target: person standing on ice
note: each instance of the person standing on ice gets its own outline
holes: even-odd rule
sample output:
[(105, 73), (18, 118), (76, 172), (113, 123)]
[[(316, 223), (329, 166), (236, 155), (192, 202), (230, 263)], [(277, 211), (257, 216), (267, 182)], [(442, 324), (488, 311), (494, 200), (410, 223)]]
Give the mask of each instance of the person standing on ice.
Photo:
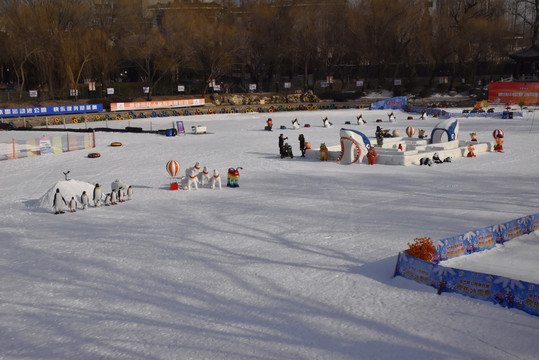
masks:
[(289, 139), (286, 136), (285, 138), (283, 134), (280, 134), (279, 137), (279, 151), (281, 156), (283, 155), (284, 151), (284, 143), (286, 139)]
[(70, 212), (76, 212), (77, 204), (77, 202), (73, 196), (72, 199), (71, 199), (69, 204)]
[(132, 200), (133, 191), (132, 186), (129, 186), (127, 190), (127, 196), (128, 198), (126, 199), (131, 200)]
[(95, 208), (96, 207), (101, 207), (102, 205), (101, 200), (102, 202), (102, 191), (98, 183), (96, 183), (93, 193), (93, 199)]
[(305, 139), (303, 134), (300, 134), (298, 138), (299, 142), (299, 147), (302, 155), (301, 156), (301, 157), (305, 157)]
[(56, 193), (55, 193), (53, 201), (53, 205), (55, 212), (55, 214), (61, 214), (65, 213), (64, 208), (65, 204), (66, 206), (67, 204), (64, 198), (61, 194), (60, 189), (56, 189)]
[(85, 190), (82, 194), (81, 196), (81, 200), (82, 208), (83, 210), (88, 209), (89, 201), (88, 197)]

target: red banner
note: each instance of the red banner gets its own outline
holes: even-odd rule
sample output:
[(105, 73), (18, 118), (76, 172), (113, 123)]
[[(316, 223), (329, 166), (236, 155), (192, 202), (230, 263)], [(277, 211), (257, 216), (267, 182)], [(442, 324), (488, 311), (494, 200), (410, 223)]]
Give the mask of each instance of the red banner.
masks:
[(199, 99), (170, 100), (156, 101), (135, 102), (123, 103), (111, 103), (111, 111), (119, 111), (140, 110), (147, 109), (170, 108), (179, 107), (202, 106), (206, 103), (204, 97)]
[(517, 103), (523, 102), (527, 105), (535, 104), (539, 104), (539, 82), (494, 82), (489, 84), (489, 101), (494, 102), (519, 104)]

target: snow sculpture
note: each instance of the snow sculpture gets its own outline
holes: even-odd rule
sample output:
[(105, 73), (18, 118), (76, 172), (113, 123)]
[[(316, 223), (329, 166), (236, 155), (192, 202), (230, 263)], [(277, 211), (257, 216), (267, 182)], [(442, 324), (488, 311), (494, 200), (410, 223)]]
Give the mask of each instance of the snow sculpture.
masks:
[(454, 119), (447, 119), (449, 120), (444, 120), (440, 122), (436, 125), (432, 131), (431, 136), (431, 144), (436, 143), (440, 143), (444, 142), (444, 135), (448, 136), (446, 141), (453, 141), (458, 139), (459, 125), (458, 120)]
[(361, 162), (364, 157), (367, 153), (367, 146), (370, 146), (371, 144), (367, 136), (362, 133), (358, 131), (342, 128), (340, 132), (341, 153), (338, 162), (342, 164), (347, 165), (357, 162)]

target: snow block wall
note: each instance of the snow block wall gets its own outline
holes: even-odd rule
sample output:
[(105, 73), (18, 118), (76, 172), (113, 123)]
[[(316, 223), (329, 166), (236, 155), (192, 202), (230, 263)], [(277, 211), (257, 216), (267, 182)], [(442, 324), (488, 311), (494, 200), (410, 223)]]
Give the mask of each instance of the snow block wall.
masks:
[(503, 243), (519, 236), (539, 230), (539, 214), (534, 214), (504, 223), (477, 230), (461, 235), (441, 240), (435, 243), (436, 249), (436, 263), (430, 262), (413, 257), (404, 252), (399, 253), (395, 274), (436, 288), (440, 292), (447, 292), (456, 293), (491, 302), (510, 308), (516, 308), (539, 317), (539, 284), (522, 281), (499, 276), (446, 267), (437, 264), (437, 260), (444, 260), (449, 258), (489, 249), (494, 247), (496, 242)]
[(0, 160), (14, 159), (49, 154), (56, 154), (71, 151), (91, 148), (95, 147), (95, 132), (82, 135), (69, 134), (62, 136), (47, 136), (26, 140), (17, 140), (13, 139), (7, 143), (0, 143)]
[(371, 110), (398, 109), (404, 109), (406, 106), (407, 102), (407, 98), (405, 97), (396, 97), (392, 98), (376, 102), (371, 104), (370, 107)]

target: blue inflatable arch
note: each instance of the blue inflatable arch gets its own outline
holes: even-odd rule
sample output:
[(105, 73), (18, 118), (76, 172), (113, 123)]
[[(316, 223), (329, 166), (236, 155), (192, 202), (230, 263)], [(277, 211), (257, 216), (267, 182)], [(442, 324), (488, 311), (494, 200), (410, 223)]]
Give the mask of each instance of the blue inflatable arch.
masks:
[(441, 122), (436, 125), (432, 131), (431, 135), (430, 144), (439, 143), (452, 141), (458, 139), (459, 125), (458, 120), (454, 119), (448, 119)]

